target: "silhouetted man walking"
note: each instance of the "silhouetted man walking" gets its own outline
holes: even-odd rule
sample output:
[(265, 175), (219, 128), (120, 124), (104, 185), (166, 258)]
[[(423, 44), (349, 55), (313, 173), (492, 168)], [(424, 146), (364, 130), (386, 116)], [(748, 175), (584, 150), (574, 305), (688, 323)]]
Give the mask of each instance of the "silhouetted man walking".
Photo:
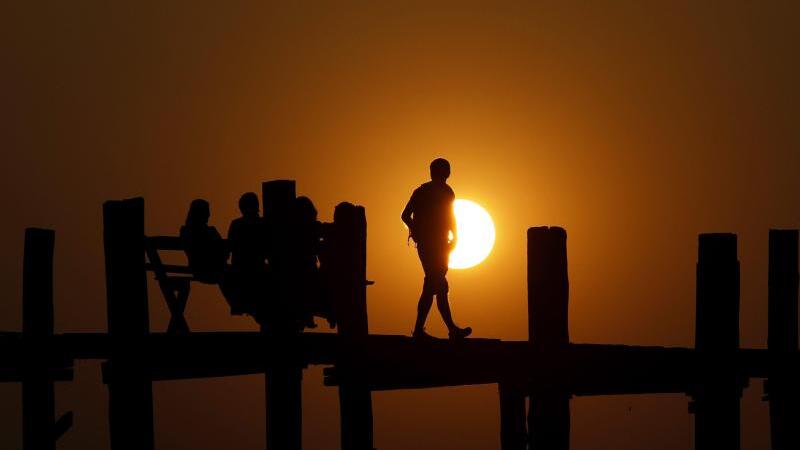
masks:
[(411, 238), (415, 241), (419, 257), (425, 274), (422, 292), (418, 305), (418, 313), (413, 336), (423, 338), (431, 338), (423, 329), (435, 295), (440, 313), (449, 331), (450, 338), (463, 338), (472, 333), (471, 327), (461, 328), (456, 326), (452, 318), (448, 298), (448, 284), (446, 278), (449, 255), (457, 240), (456, 227), (453, 205), (455, 198), (453, 190), (445, 183), (450, 174), (450, 163), (442, 158), (437, 158), (430, 165), (431, 181), (424, 183), (414, 191), (401, 216), (404, 223), (408, 226)]

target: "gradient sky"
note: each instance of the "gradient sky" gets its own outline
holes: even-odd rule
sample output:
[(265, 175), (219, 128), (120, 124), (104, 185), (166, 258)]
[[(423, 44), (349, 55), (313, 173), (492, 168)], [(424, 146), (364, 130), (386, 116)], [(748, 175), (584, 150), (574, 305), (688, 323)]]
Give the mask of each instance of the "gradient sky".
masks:
[[(101, 213), (102, 201), (144, 195), (148, 234), (176, 234), (193, 197), (211, 201), (212, 223), (225, 233), (240, 194), (274, 178), (296, 178), (299, 194), (311, 196), (324, 220), (331, 220), (334, 205), (343, 199), (366, 206), (369, 228), (368, 257), (370, 330), (377, 333), (410, 334), (422, 273), (399, 216), (411, 190), (426, 179), (429, 160), (440, 155), (452, 161), (451, 185), (458, 196), (479, 202), (494, 216), (497, 232), (496, 249), (481, 266), (450, 273), (455, 318), (483, 338), (526, 339), (525, 229), (534, 225), (561, 225), (568, 231), (571, 288), (570, 327), (572, 341), (691, 346), (694, 340), (694, 270), (698, 232), (738, 232), (742, 270), (741, 333), (743, 346), (766, 346), (767, 230), (800, 227), (800, 88), (798, 8), (793, 2), (475, 2), (343, 2), (266, 5), (262, 2), (76, 2), (3, 2), (0, 6), (0, 98), (2, 102), (0, 173), (2, 232), (0, 330), (19, 330), (23, 231), (27, 225), (56, 228), (56, 326), (59, 331), (105, 330)], [(155, 383), (157, 447), (163, 449), (264, 449), (263, 376)], [(499, 449), (499, 422), (496, 386), (375, 393), (375, 444), (381, 449)], [(572, 401), (572, 449), (690, 449), (693, 424), (685, 395), (578, 398)], [(75, 410), (75, 428), (61, 441), (60, 449), (107, 449), (106, 388), (100, 382), (98, 362), (77, 365), (75, 382), (58, 386), (58, 410)], [(337, 390), (321, 386), (321, 367), (306, 370), (304, 389), (305, 449), (338, 448)], [(227, 316), (227, 307), (215, 287), (195, 287), (186, 314), (194, 330), (256, 329), (252, 320)], [(743, 398), (743, 450), (764, 448), (768, 441), (768, 416), (757, 379)], [(19, 385), (1, 385), (0, 448), (20, 448)], [(151, 328), (165, 330), (168, 316), (164, 301), (150, 286)], [(433, 334), (446, 332), (435, 312), (428, 322)]]

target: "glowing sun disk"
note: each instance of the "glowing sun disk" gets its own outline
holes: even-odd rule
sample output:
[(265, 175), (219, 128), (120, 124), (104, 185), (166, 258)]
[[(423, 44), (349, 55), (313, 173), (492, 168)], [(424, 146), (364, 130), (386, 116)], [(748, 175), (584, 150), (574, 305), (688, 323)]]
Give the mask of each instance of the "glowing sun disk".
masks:
[(449, 267), (455, 269), (463, 269), (472, 267), (480, 263), (491, 253), (495, 240), (495, 229), (491, 217), (485, 209), (473, 201), (462, 199), (456, 199), (454, 203), (454, 211), (457, 223), (456, 227), (458, 236), (456, 246), (450, 254)]

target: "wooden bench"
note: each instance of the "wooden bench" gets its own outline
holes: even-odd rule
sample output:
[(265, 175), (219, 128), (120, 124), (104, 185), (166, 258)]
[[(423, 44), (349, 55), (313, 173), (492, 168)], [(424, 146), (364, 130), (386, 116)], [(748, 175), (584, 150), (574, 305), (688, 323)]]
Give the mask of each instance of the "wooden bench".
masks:
[[(167, 330), (168, 334), (189, 334), (190, 329), (184, 316), (192, 281), (207, 283), (209, 282), (197, 280), (188, 265), (166, 264), (161, 259), (160, 251), (185, 251), (182, 239), (177, 236), (145, 236), (145, 251), (147, 259), (145, 269), (153, 273), (170, 312), (170, 318)], [(352, 289), (372, 285), (374, 281), (363, 279), (363, 275), (353, 278), (353, 274), (341, 272), (341, 260), (355, 249), (346, 248), (349, 243), (343, 246), (335, 241), (334, 223), (322, 223), (322, 237), (327, 249), (327, 258), (320, 257), (320, 264), (326, 264), (328, 276), (327, 284), (334, 310), (338, 309), (338, 304), (354, 294)], [(335, 312), (332, 324), (336, 323)], [(226, 246), (228, 240), (223, 240)], [(360, 256), (365, 259), (366, 255)]]
[(166, 333), (175, 334), (183, 334), (191, 332), (184, 315), (190, 291), (191, 282), (196, 280), (191, 269), (188, 265), (163, 264), (159, 251), (185, 251), (182, 239), (177, 236), (145, 236), (145, 249), (147, 260), (145, 268), (153, 273), (168, 307), (170, 314), (170, 318)]

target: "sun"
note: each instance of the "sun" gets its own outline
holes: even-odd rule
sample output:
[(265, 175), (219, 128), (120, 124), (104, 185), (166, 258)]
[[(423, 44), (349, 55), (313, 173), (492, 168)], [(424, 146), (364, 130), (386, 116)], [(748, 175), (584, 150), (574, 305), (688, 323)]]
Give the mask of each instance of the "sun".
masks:
[(491, 253), (495, 240), (495, 229), (491, 217), (485, 209), (473, 201), (462, 199), (455, 199), (454, 208), (458, 238), (456, 246), (450, 254), (449, 261), (449, 267), (455, 269), (464, 269), (472, 267), (480, 263)]

